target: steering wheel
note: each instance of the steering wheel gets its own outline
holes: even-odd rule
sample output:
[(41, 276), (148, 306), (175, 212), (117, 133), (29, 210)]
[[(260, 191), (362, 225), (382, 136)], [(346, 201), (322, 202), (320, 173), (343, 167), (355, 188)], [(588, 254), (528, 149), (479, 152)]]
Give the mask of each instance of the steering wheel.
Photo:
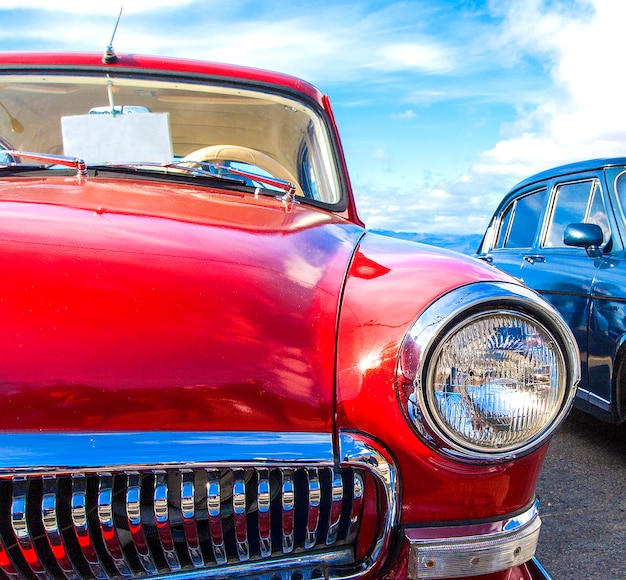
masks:
[(233, 145), (212, 145), (194, 151), (184, 157), (182, 161), (208, 162), (215, 161), (234, 161), (244, 163), (261, 168), (269, 173), (276, 178), (296, 185), (296, 195), (304, 196), (304, 192), (298, 182), (291, 173), (281, 164), (271, 157), (257, 150), (243, 146)]

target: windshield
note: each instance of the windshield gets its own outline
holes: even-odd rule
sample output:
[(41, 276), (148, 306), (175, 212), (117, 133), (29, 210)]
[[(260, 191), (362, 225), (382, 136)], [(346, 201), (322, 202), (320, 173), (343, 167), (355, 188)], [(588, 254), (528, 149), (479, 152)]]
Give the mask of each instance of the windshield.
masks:
[(113, 164), (118, 165), (143, 164), (157, 166), (180, 162), (215, 172), (217, 167), (229, 177), (244, 180), (248, 185), (272, 188), (268, 183), (244, 177), (249, 173), (263, 177), (271, 177), (294, 184), (297, 195), (329, 204), (339, 203), (341, 194), (332, 148), (325, 124), (316, 111), (305, 103), (265, 90), (231, 85), (171, 81), (120, 74), (93, 73), (69, 75), (0, 75), (0, 163), (34, 162), (1, 152), (7, 150), (69, 156), (83, 160), (89, 165)]

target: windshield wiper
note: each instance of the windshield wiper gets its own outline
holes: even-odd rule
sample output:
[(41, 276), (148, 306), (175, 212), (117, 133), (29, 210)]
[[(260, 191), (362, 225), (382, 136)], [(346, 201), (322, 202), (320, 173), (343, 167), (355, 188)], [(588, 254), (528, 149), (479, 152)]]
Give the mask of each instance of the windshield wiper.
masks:
[[(249, 180), (253, 182), (268, 185), (284, 192), (286, 200), (294, 201), (296, 190), (296, 184), (287, 181), (272, 177), (261, 176), (255, 173), (246, 171), (232, 167), (225, 167), (221, 163), (201, 161), (190, 161), (177, 161), (161, 165), (161, 167), (174, 169), (188, 173), (204, 176), (215, 177), (225, 179), (232, 179), (231, 175), (226, 175), (221, 172), (238, 176)], [(135, 164), (141, 166), (144, 164)]]
[[(88, 166), (93, 168), (115, 168), (139, 170), (162, 170), (167, 174), (169, 170), (195, 176), (234, 181), (233, 176), (239, 176), (256, 183), (267, 185), (284, 192), (283, 201), (295, 201), (296, 185), (290, 182), (271, 177), (260, 176), (256, 174), (231, 167), (225, 168), (219, 163), (191, 161), (175, 161), (168, 163), (145, 162), (93, 164)], [(0, 150), (0, 153), (12, 158), (24, 158), (43, 162), (46, 166), (57, 165), (76, 169), (76, 176), (82, 178), (88, 176), (88, 167), (83, 159), (51, 154), (28, 152), (13, 150)], [(10, 163), (0, 164), (8, 167), (21, 167), (20, 163), (14, 161)], [(226, 171), (229, 175), (225, 175), (219, 171)]]
[[(284, 201), (295, 201), (297, 186), (293, 183), (272, 177), (258, 176), (260, 175), (231, 167), (227, 167), (217, 162), (195, 161), (175, 161), (167, 163), (145, 162), (135, 162), (118, 164), (113, 163), (89, 165), (90, 168), (115, 169), (158, 170), (164, 171), (169, 175), (169, 170), (173, 170), (174, 174), (178, 173), (205, 178), (222, 180), (239, 183), (246, 186), (261, 189), (257, 184), (269, 185), (280, 191), (284, 192), (284, 196), (277, 196)], [(256, 184), (251, 186), (236, 179), (235, 176), (244, 178)], [(262, 188), (269, 192), (267, 188)]]
[[(0, 153), (13, 158), (24, 158), (43, 162), (47, 165), (59, 165), (76, 169), (77, 173), (77, 177), (84, 177), (88, 175), (87, 166), (84, 160), (65, 156), (29, 152), (25, 152), (13, 150), (7, 150), (1, 149)], [(22, 165), (14, 161), (15, 162), (4, 164), (0, 164), (9, 167), (14, 167)]]

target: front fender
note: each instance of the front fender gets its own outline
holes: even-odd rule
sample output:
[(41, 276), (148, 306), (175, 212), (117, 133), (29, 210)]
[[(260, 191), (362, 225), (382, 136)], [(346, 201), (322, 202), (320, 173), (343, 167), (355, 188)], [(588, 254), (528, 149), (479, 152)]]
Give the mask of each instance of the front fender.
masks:
[(427, 446), (409, 425), (399, 403), (396, 388), (396, 370), (399, 352), (405, 335), (416, 318), (435, 300), (455, 288), (481, 281), (514, 281), (509, 276), (477, 260), (455, 253), (367, 232), (360, 243), (348, 272), (339, 318), (337, 368), (337, 426), (339, 430), (368, 432), (395, 458), (401, 482), (402, 504), (401, 521), (405, 524), (491, 518), (516, 512), (531, 504), (546, 446), (527, 456), (512, 462), (495, 465), (464, 465), (443, 456)]

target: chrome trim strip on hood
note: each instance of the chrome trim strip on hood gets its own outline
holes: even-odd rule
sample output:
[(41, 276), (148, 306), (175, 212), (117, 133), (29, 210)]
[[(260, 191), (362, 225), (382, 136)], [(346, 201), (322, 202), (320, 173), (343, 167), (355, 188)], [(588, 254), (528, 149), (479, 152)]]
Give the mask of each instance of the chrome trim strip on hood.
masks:
[(334, 461), (332, 435), (327, 433), (275, 432), (125, 432), (103, 433), (4, 433), (0, 434), (0, 476), (4, 473), (18, 473), (24, 470), (33, 473), (71, 472), (75, 469), (80, 471), (148, 465), (172, 466), (192, 464), (197, 467), (207, 465), (243, 463), (251, 466), (258, 465), (287, 463), (291, 465), (310, 464), (332, 465)]

